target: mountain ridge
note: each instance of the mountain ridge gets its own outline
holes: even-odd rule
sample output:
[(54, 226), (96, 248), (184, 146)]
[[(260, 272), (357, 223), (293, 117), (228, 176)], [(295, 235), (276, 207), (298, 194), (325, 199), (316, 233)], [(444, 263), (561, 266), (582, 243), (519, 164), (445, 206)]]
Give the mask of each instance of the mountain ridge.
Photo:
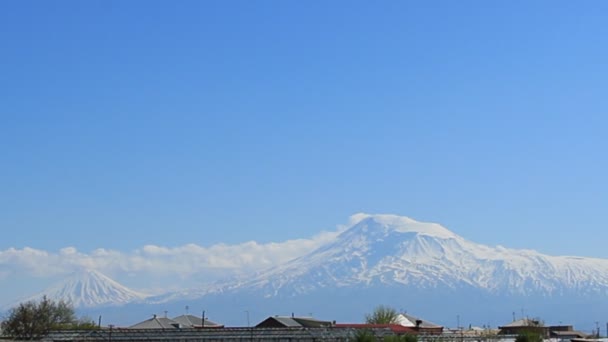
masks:
[[(438, 224), (421, 222), (406, 217), (388, 214), (374, 215), (360, 213), (352, 216), (350, 226), (333, 240), (304, 255), (249, 277), (229, 281), (184, 292), (183, 298), (192, 298), (246, 291), (258, 293), (267, 298), (275, 296), (295, 296), (330, 287), (342, 288), (355, 286), (364, 288), (373, 286), (438, 287), (454, 288), (470, 287), (492, 294), (502, 294), (532, 296), (536, 295), (547, 296), (576, 293), (608, 295), (608, 260), (567, 256), (548, 256), (532, 250), (509, 249), (501, 246), (491, 247), (469, 241)], [(165, 298), (175, 300), (181, 296), (178, 290)]]
[[(123, 300), (121, 304), (150, 305), (156, 307), (181, 307), (197, 302), (212, 303), (218, 307), (233, 307), (239, 303), (241, 311), (247, 311), (252, 307), (282, 308), (287, 305), (293, 309), (312, 310), (311, 305), (333, 304), (326, 311), (337, 315), (348, 307), (351, 312), (365, 310), (382, 299), (424, 309), (431, 302), (438, 306), (468, 307), (468, 302), (481, 298), (496, 311), (512, 312), (512, 303), (523, 306), (538, 302), (539, 307), (581, 307), (582, 312), (602, 298), (608, 299), (608, 259), (568, 256), (549, 256), (530, 249), (519, 250), (499, 246), (493, 247), (469, 241), (438, 224), (421, 222), (403, 216), (355, 214), (348, 227), (330, 241), (299, 257), (254, 274), (154, 296), (137, 296)], [(349, 296), (362, 303), (353, 303)]]

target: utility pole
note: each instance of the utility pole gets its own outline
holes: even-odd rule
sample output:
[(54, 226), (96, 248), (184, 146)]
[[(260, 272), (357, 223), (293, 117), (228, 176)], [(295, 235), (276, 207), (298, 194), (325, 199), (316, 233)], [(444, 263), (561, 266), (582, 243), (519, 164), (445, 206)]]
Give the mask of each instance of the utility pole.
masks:
[(599, 323), (598, 321), (595, 322), (596, 326), (596, 337), (599, 338), (600, 334)]
[(109, 342), (112, 342), (112, 330), (114, 326), (115, 325), (110, 324), (109, 327)]
[(247, 322), (247, 326), (249, 330), (250, 334), (250, 341), (253, 341), (253, 329), (250, 325), (250, 323), (249, 310), (245, 310), (246, 314)]
[(203, 310), (202, 313), (202, 326), (200, 327), (204, 328), (205, 324), (205, 310)]

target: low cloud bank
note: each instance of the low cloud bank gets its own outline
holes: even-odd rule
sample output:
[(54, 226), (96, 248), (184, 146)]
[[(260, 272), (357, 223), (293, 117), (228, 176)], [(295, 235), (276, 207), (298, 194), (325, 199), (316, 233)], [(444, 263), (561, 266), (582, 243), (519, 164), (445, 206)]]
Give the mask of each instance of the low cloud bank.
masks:
[(260, 270), (303, 255), (334, 239), (344, 229), (343, 227), (334, 232), (323, 232), (309, 239), (298, 239), (275, 243), (259, 243), (252, 241), (234, 245), (218, 244), (207, 247), (191, 244), (175, 247), (167, 247), (155, 245), (146, 245), (139, 249), (129, 252), (124, 252), (100, 248), (87, 253), (79, 251), (74, 247), (69, 246), (54, 252), (26, 247), (22, 249), (10, 248), (0, 252), (0, 279), (5, 279), (14, 275), (40, 277), (53, 277), (68, 274), (83, 268), (94, 269), (110, 275), (135, 273), (153, 276), (176, 276), (184, 278), (204, 272), (215, 271), (235, 272)]

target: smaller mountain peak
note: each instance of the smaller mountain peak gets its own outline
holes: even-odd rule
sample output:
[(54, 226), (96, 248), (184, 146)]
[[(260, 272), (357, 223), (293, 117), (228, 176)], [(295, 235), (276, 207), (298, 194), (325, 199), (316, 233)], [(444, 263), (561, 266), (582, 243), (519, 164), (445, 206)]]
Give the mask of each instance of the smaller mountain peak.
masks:
[(62, 300), (77, 307), (111, 306), (116, 305), (122, 305), (131, 302), (140, 300), (146, 297), (146, 295), (130, 289), (124, 286), (95, 269), (81, 268), (65, 278), (64, 280), (52, 286), (40, 293), (31, 297), (26, 300), (37, 300), (45, 295), (50, 298), (57, 300)]
[(112, 281), (109, 277), (99, 271), (95, 270), (95, 269), (83, 267), (74, 271), (65, 278), (66, 280), (69, 279), (73, 280), (80, 279), (89, 279), (101, 281), (105, 281), (109, 279), (111, 281)]
[(389, 214), (374, 214), (358, 213), (350, 216), (350, 228), (364, 224), (369, 227), (375, 227), (402, 233), (414, 233), (447, 239), (452, 238), (457, 238), (458, 236), (449, 230), (436, 223), (420, 222), (408, 217)]
[(81, 268), (73, 272), (74, 274), (89, 275), (98, 275), (102, 274), (102, 273), (94, 269), (86, 267)]

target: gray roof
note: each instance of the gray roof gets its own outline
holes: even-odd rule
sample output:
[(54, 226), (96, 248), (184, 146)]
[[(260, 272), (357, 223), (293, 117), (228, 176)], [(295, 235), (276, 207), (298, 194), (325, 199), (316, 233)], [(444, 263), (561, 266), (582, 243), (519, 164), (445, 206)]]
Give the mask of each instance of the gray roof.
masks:
[(578, 331), (571, 330), (569, 331), (551, 331), (551, 334), (558, 336), (572, 336), (585, 337), (588, 335)]
[(286, 327), (301, 327), (302, 325), (294, 319), (290, 317), (274, 316), (276, 317), (271, 317), (282, 324)]
[(421, 322), (419, 326), (419, 327), (424, 328), (442, 328), (444, 327), (436, 324), (419, 318), (405, 313), (401, 313), (404, 317), (415, 325), (416, 325), (417, 320)]
[(140, 322), (129, 327), (131, 329), (174, 329), (179, 327), (179, 323), (167, 318), (163, 317), (159, 318), (154, 315), (154, 317), (144, 321)]
[(502, 328), (523, 327), (539, 327), (543, 325), (537, 320), (527, 319), (529, 318), (525, 318), (523, 319), (516, 320), (506, 325), (499, 327)]
[[(173, 318), (173, 321), (177, 322), (183, 327), (203, 327), (202, 323), (202, 319), (203, 318), (192, 315), (187, 314), (189, 315), (183, 315)], [(205, 317), (205, 322), (204, 327), (221, 327), (223, 326), (215, 322), (211, 321), (206, 318)]]
[(282, 326), (287, 328), (302, 327), (310, 328), (331, 327), (333, 324), (329, 321), (322, 321), (315, 319), (311, 317), (301, 317), (279, 316), (271, 316), (266, 319), (256, 326), (264, 326), (268, 322), (273, 320), (278, 323)]
[(331, 327), (333, 324), (333, 322), (327, 321), (323, 321), (315, 319), (311, 317), (294, 317), (293, 319), (297, 322), (302, 326), (310, 328)]

